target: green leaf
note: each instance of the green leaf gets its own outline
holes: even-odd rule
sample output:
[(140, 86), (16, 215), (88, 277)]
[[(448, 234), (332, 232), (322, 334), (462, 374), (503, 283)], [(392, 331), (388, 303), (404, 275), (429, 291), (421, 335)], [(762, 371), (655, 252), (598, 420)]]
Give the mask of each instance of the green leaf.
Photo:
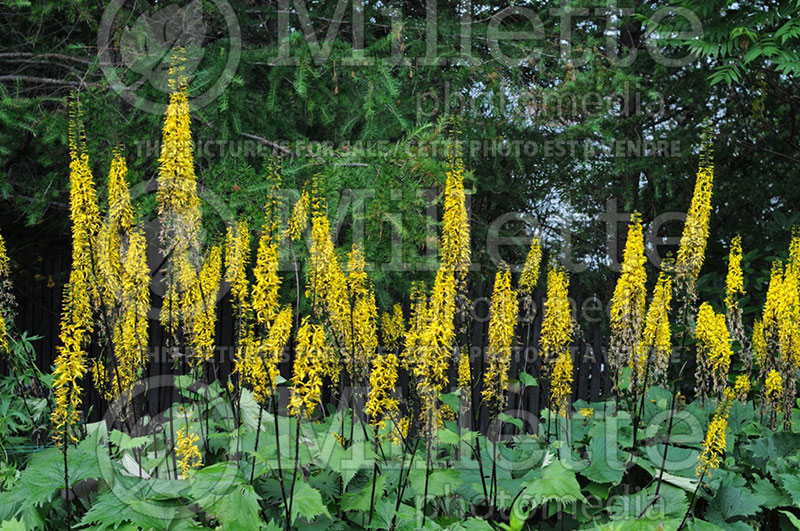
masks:
[(624, 458), (620, 458), (621, 453), (616, 446), (610, 447), (603, 429), (604, 423), (597, 423), (590, 432), (590, 442), (588, 448), (590, 464), (584, 469), (580, 471), (581, 475), (597, 483), (608, 483), (615, 485), (620, 483), (624, 474), (625, 464)]
[(21, 520), (11, 519), (0, 523), (0, 531), (26, 531), (26, 528)]
[(336, 444), (332, 450), (328, 465), (331, 469), (341, 475), (343, 483), (343, 490), (346, 490), (349, 483), (361, 469), (371, 469), (377, 457), (374, 452), (370, 444), (362, 440), (353, 443), (347, 449), (343, 448), (340, 444)]
[(523, 423), (522, 419), (513, 416), (505, 413), (500, 413), (498, 417), (502, 422), (511, 424), (518, 428), (521, 431), (523, 431)]
[(144, 447), (151, 439), (146, 436), (133, 438), (126, 434), (118, 430), (113, 430), (109, 436), (109, 440), (122, 451)]
[(559, 460), (551, 463), (542, 469), (542, 477), (523, 484), (526, 494), (532, 498), (535, 507), (551, 500), (556, 500), (562, 503), (569, 503), (575, 501), (585, 501), (574, 472), (565, 468)]
[(731, 519), (742, 516), (752, 516), (758, 513), (760, 509), (759, 498), (752, 493), (748, 488), (733, 485), (728, 481), (723, 481), (709, 505), (707, 515), (707, 519), (711, 522), (717, 525), (724, 526)]
[[(342, 511), (350, 511), (352, 510), (365, 512), (369, 511), (373, 494), (372, 481), (356, 493), (345, 493), (342, 497), (340, 507)], [(385, 476), (379, 475), (375, 481), (375, 498), (382, 498), (386, 480)]]
[(292, 524), (301, 516), (306, 520), (310, 522), (317, 516), (324, 515), (331, 519), (331, 516), (328, 509), (322, 501), (321, 493), (299, 478), (294, 487), (294, 491), (292, 497)]
[[(800, 518), (799, 518), (789, 511), (785, 510), (780, 510), (779, 512), (786, 516), (795, 527), (796, 529), (800, 530)], [(0, 529), (4, 529), (1, 526)]]
[(538, 380), (534, 377), (528, 373), (524, 372), (521, 372), (517, 375), (520, 382), (529, 387), (538, 387)]

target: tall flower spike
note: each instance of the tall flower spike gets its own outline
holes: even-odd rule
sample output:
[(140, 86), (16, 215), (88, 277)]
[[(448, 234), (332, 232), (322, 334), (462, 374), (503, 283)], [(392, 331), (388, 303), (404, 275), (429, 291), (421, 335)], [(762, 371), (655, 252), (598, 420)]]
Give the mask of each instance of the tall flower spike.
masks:
[(381, 327), (384, 346), (388, 351), (399, 351), (406, 333), (402, 305), (398, 303), (393, 306), (392, 312), (383, 312), (381, 320)]
[(638, 361), (635, 354), (639, 352), (642, 330), (645, 318), (646, 292), (646, 283), (647, 277), (645, 268), (644, 243), (641, 220), (639, 214), (634, 211), (629, 225), (621, 274), (616, 285), (612, 300), (610, 316), (611, 338), (609, 362), (615, 374), (626, 365), (634, 366), (634, 378), (644, 371), (637, 367)]
[(497, 415), (504, 409), (506, 402), (506, 393), (508, 389), (508, 373), (511, 361), (511, 351), (518, 311), (517, 294), (511, 287), (511, 271), (498, 271), (496, 275), (494, 289), (491, 300), (489, 331), (489, 343), (487, 353), (487, 366), (484, 376), (482, 396), (492, 415)]
[(234, 225), (229, 225), (227, 229), (225, 261), (226, 265), (225, 280), (231, 284), (231, 291), (235, 304), (238, 308), (240, 315), (246, 311), (248, 307), (249, 282), (247, 278), (247, 268), (250, 258), (250, 235), (247, 220), (240, 220)]
[(211, 249), (205, 259), (201, 270), (196, 282), (184, 297), (184, 312), (187, 316), (188, 333), (191, 345), (194, 351), (193, 365), (211, 360), (213, 356), (215, 343), (214, 338), (215, 330), (217, 301), (221, 279), (221, 256), (222, 250), (220, 245), (215, 245)]
[(370, 417), (370, 423), (376, 427), (384, 427), (387, 419), (397, 423), (400, 417), (398, 400), (392, 394), (397, 384), (398, 372), (398, 360), (396, 355), (391, 352), (384, 355), (376, 355), (372, 361), (372, 369), (369, 376), (369, 388), (368, 397), (365, 407), (367, 413)]
[(456, 140), (449, 156), (447, 175), (444, 196), (444, 205), (442, 243), (442, 268), (458, 271), (460, 278), (464, 278), (469, 268), (471, 260), (469, 219), (467, 214), (463, 179), (464, 179), (464, 166), (460, 146), (460, 142)]
[(728, 311), (732, 313), (738, 305), (738, 296), (744, 295), (742, 265), (741, 267), (742, 257), (741, 237), (737, 236), (732, 240), (729, 255), (728, 269), (726, 279), (726, 289), (725, 304)]
[(550, 397), (552, 410), (562, 416), (566, 416), (568, 411), (569, 402), (568, 400), (572, 393), (573, 373), (574, 369), (571, 352), (568, 349), (563, 351), (559, 355), (554, 361), (552, 371)]
[(700, 476), (706, 473), (711, 477), (711, 471), (718, 468), (726, 449), (726, 437), (727, 421), (734, 394), (728, 387), (721, 398), (714, 416), (710, 424), (705, 438), (703, 442), (703, 451), (698, 457), (698, 462), (695, 475)]
[(303, 190), (301, 195), (294, 206), (291, 215), (284, 232), (284, 237), (291, 239), (292, 241), (296, 241), (307, 227), (309, 214), (310, 202), (309, 194), (307, 190)]
[(86, 372), (86, 348), (91, 330), (93, 305), (92, 301), (97, 299), (98, 293), (90, 278), (94, 277), (92, 252), (96, 245), (96, 239), (100, 224), (99, 213), (88, 155), (78, 145), (78, 122), (71, 122), (70, 127), (70, 216), (72, 224), (72, 268), (64, 296), (59, 348), (53, 375), (53, 394), (55, 398), (55, 406), (51, 414), (55, 442), (60, 445), (76, 440), (70, 429), (80, 420), (80, 408), (83, 394), (80, 382)]
[(653, 292), (653, 297), (647, 312), (642, 340), (639, 348), (640, 352), (637, 367), (639, 374), (637, 380), (643, 382), (648, 366), (652, 368), (650, 380), (656, 384), (665, 384), (672, 348), (669, 314), (672, 295), (671, 277), (662, 271)]
[(707, 131), (704, 135), (699, 164), (693, 196), (684, 227), (677, 255), (676, 269), (678, 276), (688, 281), (691, 290), (700, 272), (704, 259), (709, 231), (709, 221), (711, 209), (711, 200), (713, 189), (714, 170), (713, 161), (713, 136)]
[(11, 291), (7, 289), (10, 281), (8, 279), (10, 273), (9, 260), (7, 254), (6, 245), (2, 235), (0, 235), (0, 354), (7, 353), (9, 348), (8, 339), (8, 327), (6, 319), (10, 317), (12, 309), (11, 310), (6, 293)]
[(192, 289), (200, 266), (200, 227), (201, 221), (200, 204), (194, 167), (194, 157), (190, 124), (191, 119), (188, 98), (188, 87), (183, 65), (184, 51), (178, 49), (173, 56), (169, 74), (171, 93), (164, 120), (159, 167), (157, 196), (159, 217), (161, 224), (160, 240), (162, 245), (162, 254), (171, 258), (167, 263), (165, 275), (166, 289), (160, 317), (160, 321), (170, 335), (175, 336), (183, 315), (180, 299), (182, 293)]
[(327, 359), (328, 346), (324, 330), (321, 326), (310, 324), (306, 316), (297, 334), (297, 346), (292, 379), (293, 386), (289, 406), (289, 414), (299, 417), (303, 415), (310, 418), (315, 408), (320, 402), (322, 386), (321, 360)]
[(697, 347), (697, 381), (698, 395), (704, 399), (710, 389), (718, 395), (725, 389), (731, 361), (732, 351), (725, 316), (715, 312), (709, 303), (704, 302), (699, 309), (696, 327)]
[(551, 266), (548, 272), (547, 283), (547, 295), (544, 305), (544, 314), (539, 342), (540, 346), (540, 355), (546, 364), (559, 357), (568, 348), (572, 338), (573, 326), (570, 302), (568, 298), (569, 277), (567, 271), (557, 266)]
[(202, 466), (202, 456), (197, 445), (199, 438), (187, 425), (178, 430), (177, 434), (176, 449), (175, 449), (178, 460), (178, 465), (181, 470), (182, 479), (186, 479), (189, 471), (194, 468)]
[(540, 272), (540, 267), (542, 256), (541, 240), (537, 237), (533, 237), (531, 244), (521, 275), (519, 285), (519, 290), (521, 294), (532, 294), (537, 284)]

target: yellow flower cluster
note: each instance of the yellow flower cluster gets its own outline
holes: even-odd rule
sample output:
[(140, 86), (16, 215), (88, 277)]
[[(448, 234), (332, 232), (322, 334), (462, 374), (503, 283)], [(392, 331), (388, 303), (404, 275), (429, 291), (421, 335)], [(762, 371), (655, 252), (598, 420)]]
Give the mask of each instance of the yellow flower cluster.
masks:
[[(80, 408), (83, 394), (80, 383), (87, 369), (85, 348), (88, 342), (92, 321), (92, 298), (97, 296), (97, 291), (90, 279), (94, 276), (92, 252), (95, 246), (100, 223), (95, 191), (87, 153), (78, 149), (75, 134), (71, 132), (70, 163), (70, 216), (72, 224), (72, 242), (73, 246), (72, 265), (68, 284), (65, 289), (64, 307), (61, 320), (60, 344), (53, 374), (53, 393), (56, 404), (50, 416), (54, 426), (54, 440), (58, 445), (76, 440), (69, 429), (80, 420)], [(75, 129), (77, 125), (71, 124), (71, 131)]]
[(190, 342), (195, 354), (191, 360), (193, 366), (201, 362), (207, 362), (213, 357), (215, 345), (216, 304), (222, 275), (222, 252), (221, 245), (214, 245), (210, 250), (204, 260), (201, 271), (191, 289), (185, 292), (182, 301), (184, 317), (187, 322)]
[[(194, 158), (190, 123), (191, 119), (188, 98), (188, 87), (183, 68), (184, 53), (179, 49), (172, 58), (173, 63), (170, 69), (170, 99), (165, 115), (162, 135), (157, 194), (159, 216), (161, 224), (160, 238), (162, 245), (162, 253), (168, 258), (165, 275), (166, 288), (159, 320), (174, 342), (182, 319), (191, 336), (191, 315), (185, 315), (185, 311), (191, 312), (196, 309), (192, 306), (187, 306), (184, 300), (188, 292), (197, 290), (199, 260), (201, 212), (194, 166)], [(189, 298), (197, 299), (194, 293)]]
[(303, 190), (302, 194), (294, 206), (283, 236), (295, 242), (307, 227), (309, 214), (310, 202), (309, 194), (307, 190)]
[(679, 275), (689, 278), (692, 284), (699, 274), (704, 260), (709, 230), (709, 221), (711, 209), (711, 200), (713, 188), (714, 171), (712, 149), (713, 149), (712, 140), (709, 135), (703, 143), (694, 191), (681, 239), (677, 255), (676, 269)]
[(490, 316), (488, 335), (489, 342), (486, 358), (482, 396), (492, 414), (496, 415), (504, 408), (506, 401), (505, 393), (508, 389), (508, 373), (511, 361), (511, 350), (518, 310), (517, 293), (511, 286), (511, 271), (498, 271), (496, 275), (493, 294), (491, 299)]
[(464, 186), (464, 166), (460, 151), (460, 144), (456, 139), (453, 152), (449, 155), (449, 159), (444, 196), (444, 207), (442, 241), (442, 268), (457, 271), (462, 279), (468, 270), (471, 260), (469, 219), (466, 208)]
[(718, 394), (725, 390), (732, 352), (725, 316), (715, 312), (709, 303), (705, 302), (699, 308), (695, 333), (698, 341), (697, 358), (697, 383), (699, 396), (706, 397), (709, 388)]
[(719, 468), (721, 462), (721, 458), (724, 454), (726, 449), (726, 436), (727, 422), (733, 395), (730, 391), (730, 389), (726, 389), (721, 399), (714, 416), (710, 424), (703, 442), (703, 449), (701, 453), (698, 457), (698, 463), (696, 469), (696, 475), (700, 476), (706, 472), (711, 477), (711, 470)]
[(768, 374), (765, 381), (765, 396), (770, 404), (774, 407), (778, 407), (776, 405), (780, 400), (783, 390), (783, 379), (781, 375), (777, 370), (773, 369)]
[(571, 354), (569, 349), (565, 349), (555, 360), (552, 370), (550, 397), (552, 410), (563, 416), (567, 415), (569, 403), (569, 398), (572, 394), (573, 372), (574, 368)]
[(737, 376), (735, 381), (734, 392), (736, 396), (740, 401), (745, 402), (749, 393), (751, 389), (751, 383), (749, 378), (747, 374), (741, 374)]
[(405, 416), (399, 420), (392, 431), (389, 436), (391, 441), (396, 445), (400, 447), (403, 447), (407, 438), (411, 422), (411, 416)]
[(234, 302), (239, 311), (240, 315), (247, 311), (248, 305), (249, 282), (247, 276), (247, 268), (250, 258), (250, 234), (246, 220), (240, 220), (236, 224), (227, 226), (225, 263), (226, 267), (225, 280), (231, 284), (231, 291)]
[(127, 171), (126, 161), (121, 151), (118, 147), (114, 152), (108, 179), (108, 218), (106, 222), (101, 224), (97, 240), (97, 262), (105, 305), (108, 312), (113, 312), (114, 307), (122, 296), (122, 266), (120, 253), (123, 242), (133, 225), (133, 215), (126, 177)]
[(764, 331), (763, 321), (760, 319), (756, 319), (754, 323), (752, 339), (752, 349), (754, 358), (759, 365), (763, 377), (765, 369), (765, 365), (767, 353), (767, 349)]
[(202, 466), (202, 456), (197, 445), (199, 438), (188, 426), (185, 426), (177, 431), (177, 436), (176, 447), (175, 449), (178, 460), (178, 465), (181, 469), (182, 479), (186, 479), (188, 473), (192, 468), (196, 468)]
[(645, 372), (635, 365), (639, 365), (636, 353), (640, 351), (639, 345), (645, 316), (647, 275), (645, 268), (644, 243), (641, 220), (639, 214), (634, 212), (629, 226), (623, 260), (621, 274), (616, 285), (611, 304), (610, 316), (611, 338), (609, 362), (613, 371), (617, 372), (624, 366), (629, 365), (635, 368), (634, 377)]
[(540, 237), (533, 237), (519, 281), (519, 293), (531, 295), (536, 287), (540, 272), (540, 266), (542, 258), (542, 250)]
[(290, 306), (285, 306), (276, 316), (265, 339), (257, 339), (249, 331), (242, 337), (235, 369), (239, 375), (243, 384), (252, 387), (256, 400), (263, 405), (275, 390), (279, 373), (279, 365), (290, 336), (292, 327), (292, 310)]
[(726, 287), (725, 306), (731, 314), (738, 305), (738, 296), (744, 295), (743, 275), (741, 263), (742, 259), (741, 237), (737, 236), (732, 240), (729, 255), (728, 269), (726, 279)]
[(572, 337), (573, 327), (571, 307), (568, 297), (569, 277), (567, 271), (557, 266), (551, 266), (548, 272), (547, 283), (547, 294), (544, 306), (544, 313), (540, 338), (540, 356), (545, 363), (560, 356), (569, 347)]
[(585, 418), (583, 419), (590, 419), (593, 417), (594, 413), (594, 409), (590, 407), (591, 408), (583, 408), (579, 409), (579, 413)]
[(322, 385), (322, 366), (329, 357), (329, 346), (322, 326), (309, 323), (306, 316), (297, 333), (297, 345), (294, 363), (292, 381), (293, 386), (289, 406), (289, 414), (299, 417), (304, 414), (308, 419), (312, 415), (316, 405), (320, 404)]
[[(5, 283), (6, 282), (10, 272), (9, 265), (9, 260), (7, 255), (6, 244), (1, 234), (0, 236), (0, 284)], [(8, 329), (6, 321), (6, 309), (0, 303), (0, 353), (7, 352), (9, 347), (8, 340)]]
[(663, 272), (659, 276), (645, 319), (641, 342), (639, 346), (639, 360), (636, 367), (638, 372), (637, 381), (643, 381), (649, 363), (652, 370), (650, 379), (653, 383), (662, 384), (666, 382), (667, 371), (672, 350), (671, 334), (669, 316), (672, 293), (672, 282), (669, 275)]
[(469, 395), (472, 384), (472, 380), (469, 349), (466, 345), (461, 347), (457, 372), (458, 377), (457, 381), (458, 387), (462, 393), (462, 399), (468, 399), (470, 395)]
[(278, 243), (272, 243), (265, 232), (260, 238), (257, 253), (256, 263), (253, 271), (255, 279), (251, 295), (251, 306), (254, 313), (255, 322), (263, 327), (273, 318), (278, 309), (279, 303), (279, 294), (281, 279), (278, 273), (279, 266)]
[(387, 312), (382, 313), (381, 326), (383, 342), (386, 349), (390, 351), (396, 351), (401, 348), (405, 334), (405, 326), (402, 305), (398, 303), (393, 306), (391, 314)]
[(395, 421), (399, 418), (399, 402), (392, 394), (397, 384), (398, 372), (398, 360), (396, 355), (390, 352), (384, 355), (375, 356), (372, 361), (372, 369), (369, 376), (369, 388), (368, 397), (365, 407), (367, 413), (370, 417), (370, 423), (378, 429), (384, 427), (387, 419)]

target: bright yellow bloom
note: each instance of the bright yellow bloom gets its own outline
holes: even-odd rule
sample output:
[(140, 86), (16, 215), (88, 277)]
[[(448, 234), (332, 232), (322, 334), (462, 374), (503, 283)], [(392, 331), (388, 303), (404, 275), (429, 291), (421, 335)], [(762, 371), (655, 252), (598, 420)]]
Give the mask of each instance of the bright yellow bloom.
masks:
[(391, 313), (386, 312), (382, 314), (382, 321), (381, 323), (382, 335), (385, 348), (390, 351), (396, 351), (401, 347), (406, 332), (402, 306), (398, 303), (394, 305)]
[(469, 393), (472, 383), (469, 349), (466, 345), (462, 346), (459, 358), (458, 371), (457, 370), (458, 378), (457, 383), (459, 388), (462, 392), (462, 398), (466, 399), (469, 397)]
[(264, 326), (273, 318), (279, 307), (279, 292), (282, 280), (278, 274), (279, 264), (278, 247), (277, 243), (270, 243), (270, 239), (265, 232), (260, 238), (257, 253), (256, 264), (254, 270), (255, 282), (252, 288), (251, 299), (251, 306), (254, 312), (256, 323)]
[(545, 363), (560, 356), (569, 346), (572, 339), (573, 325), (570, 302), (568, 298), (569, 277), (567, 272), (562, 268), (554, 266), (548, 270), (547, 287), (547, 296), (544, 306), (544, 314), (540, 337), (540, 356)]
[(290, 217), (284, 232), (284, 237), (291, 239), (292, 241), (296, 241), (307, 227), (308, 221), (310, 202), (309, 194), (307, 190), (303, 190), (302, 194), (294, 206)]
[(471, 260), (469, 219), (466, 207), (463, 178), (465, 170), (460, 150), (460, 144), (456, 140), (453, 152), (450, 152), (444, 196), (444, 203), (441, 268), (450, 269), (458, 272), (462, 279), (469, 268)]
[(367, 275), (365, 271), (366, 262), (363, 250), (359, 245), (353, 244), (351, 250), (348, 254), (348, 262), (347, 266), (348, 270), (347, 278), (347, 282), (350, 294), (354, 298), (365, 294), (367, 287)]
[(671, 334), (669, 316), (672, 293), (672, 283), (669, 275), (662, 272), (653, 291), (653, 296), (645, 318), (645, 323), (640, 346), (640, 358), (637, 367), (639, 371), (638, 380), (642, 382), (648, 363), (648, 358), (652, 368), (651, 381), (657, 384), (662, 384), (666, 382), (667, 371), (672, 350)]
[[(621, 367), (628, 365), (639, 365), (635, 353), (639, 351), (639, 347), (645, 315), (647, 277), (645, 268), (644, 243), (641, 221), (638, 213), (634, 212), (629, 225), (621, 274), (616, 285), (611, 305), (610, 317), (611, 339), (609, 362), (612, 370), (619, 371)], [(638, 372), (644, 372), (637, 369), (633, 376), (638, 378)]]
[(738, 306), (738, 296), (744, 295), (742, 266), (741, 267), (742, 257), (741, 237), (737, 236), (732, 240), (729, 255), (729, 259), (728, 270), (726, 280), (726, 289), (725, 304), (731, 313), (734, 308)]
[(770, 403), (774, 405), (779, 401), (783, 390), (783, 378), (777, 370), (773, 369), (767, 375), (765, 383), (765, 396)]
[(397, 420), (399, 415), (399, 402), (392, 394), (397, 384), (398, 372), (398, 360), (396, 354), (391, 353), (375, 356), (372, 361), (372, 369), (369, 376), (369, 391), (365, 409), (370, 418), (370, 423), (377, 428), (385, 426), (386, 420)]
[(222, 250), (220, 245), (216, 245), (211, 248), (203, 262), (202, 268), (191, 288), (182, 295), (182, 309), (190, 344), (194, 352), (191, 362), (193, 366), (201, 362), (207, 362), (213, 357), (215, 345), (214, 341), (216, 317), (216, 307), (222, 272), (221, 268), (222, 258)]
[(731, 360), (732, 352), (725, 316), (715, 312), (709, 303), (705, 302), (699, 308), (696, 327), (696, 335), (698, 344), (697, 351), (697, 383), (699, 396), (705, 397), (709, 388), (719, 394), (724, 390), (727, 384), (727, 378)]
[(408, 434), (411, 422), (411, 417), (405, 416), (399, 420), (390, 434), (390, 438), (394, 444), (400, 447), (403, 447)]
[[(8, 277), (10, 273), (9, 262), (6, 249), (6, 244), (1, 234), (0, 237), (0, 296), (5, 296), (4, 292), (8, 282)], [(8, 352), (9, 345), (8, 342), (8, 333), (6, 319), (7, 314), (10, 314), (10, 309), (6, 308), (3, 304), (4, 299), (0, 299), (0, 353)]]
[(714, 170), (712, 148), (713, 139), (709, 136), (704, 138), (692, 201), (688, 212), (677, 255), (676, 269), (679, 275), (689, 278), (692, 285), (700, 272), (704, 259), (709, 231), (709, 221), (711, 209), (711, 200), (713, 189)]
[(586, 419), (591, 419), (594, 413), (594, 409), (590, 407), (591, 408), (583, 408), (579, 409), (579, 413)]
[(226, 266), (225, 280), (231, 284), (231, 292), (236, 306), (241, 315), (247, 310), (248, 302), (249, 282), (247, 278), (247, 268), (250, 258), (250, 235), (247, 220), (240, 220), (234, 225), (227, 226), (225, 262)]
[(182, 479), (186, 479), (189, 471), (193, 468), (197, 468), (202, 466), (202, 456), (196, 443), (200, 439), (194, 432), (190, 430), (188, 426), (185, 426), (177, 431), (177, 436), (176, 447), (175, 449), (178, 460), (178, 465), (181, 469)]
[(736, 379), (734, 388), (734, 392), (736, 396), (740, 401), (745, 402), (750, 391), (751, 385), (749, 377), (745, 374), (739, 374)]
[(78, 125), (73, 122), (70, 128), (70, 216), (72, 224), (72, 268), (65, 292), (61, 322), (60, 342), (53, 375), (53, 394), (56, 404), (50, 416), (54, 426), (54, 440), (58, 445), (76, 440), (70, 428), (79, 421), (83, 393), (80, 382), (86, 371), (86, 350), (93, 321), (92, 315), (93, 305), (91, 300), (99, 295), (92, 280), (94, 276), (92, 252), (96, 245), (96, 238), (100, 223), (95, 191), (87, 154), (78, 148), (75, 131)]
[(165, 274), (166, 289), (160, 316), (161, 323), (174, 340), (181, 320), (185, 320), (184, 312), (185, 306), (180, 300), (186, 292), (194, 289), (200, 264), (200, 226), (201, 222), (200, 201), (197, 191), (190, 123), (191, 119), (188, 98), (188, 87), (182, 64), (184, 52), (180, 49), (173, 57), (173, 64), (170, 69), (170, 98), (164, 120), (159, 167), (157, 196), (159, 217), (161, 224), (160, 238), (162, 245), (161, 253), (168, 257)]
[(551, 409), (560, 415), (566, 416), (568, 409), (568, 400), (572, 393), (573, 373), (574, 368), (570, 351), (567, 349), (560, 354), (553, 364), (552, 372), (550, 396), (551, 402)]
[(293, 386), (289, 406), (289, 414), (299, 417), (304, 414), (308, 419), (312, 415), (316, 405), (320, 404), (322, 385), (322, 369), (321, 364), (328, 356), (329, 347), (324, 330), (320, 325), (309, 324), (306, 316), (297, 334), (297, 345), (293, 371), (292, 382)]
[(532, 294), (537, 284), (540, 272), (540, 266), (542, 257), (541, 238), (533, 237), (520, 278), (519, 285), (519, 290), (521, 294)]
[(705, 472), (711, 477), (711, 470), (719, 468), (721, 462), (721, 458), (724, 454), (726, 449), (726, 436), (727, 422), (733, 395), (728, 388), (721, 399), (714, 416), (710, 424), (705, 438), (703, 442), (703, 451), (698, 457), (698, 462), (695, 475), (700, 476)]
[(484, 374), (482, 396), (492, 414), (496, 415), (503, 409), (506, 403), (506, 393), (508, 389), (508, 373), (511, 361), (511, 350), (518, 310), (517, 295), (516, 291), (511, 288), (511, 271), (498, 271), (496, 275), (494, 289), (491, 300), (490, 318), (488, 334), (489, 342), (487, 353), (487, 364)]

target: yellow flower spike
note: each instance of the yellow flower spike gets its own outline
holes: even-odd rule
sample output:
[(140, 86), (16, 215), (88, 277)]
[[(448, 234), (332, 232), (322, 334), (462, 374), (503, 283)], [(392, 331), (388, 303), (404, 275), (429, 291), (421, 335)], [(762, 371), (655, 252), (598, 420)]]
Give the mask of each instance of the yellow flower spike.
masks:
[(80, 382), (87, 370), (86, 353), (92, 322), (93, 303), (99, 296), (92, 279), (95, 274), (92, 267), (93, 259), (92, 255), (100, 225), (99, 211), (88, 156), (77, 144), (77, 131), (79, 124), (72, 120), (70, 127), (70, 215), (72, 226), (72, 269), (65, 290), (61, 323), (60, 342), (53, 375), (53, 393), (55, 406), (51, 414), (54, 441), (59, 445), (76, 441), (70, 430), (80, 419), (80, 409), (83, 393)]
[(765, 395), (768, 401), (774, 406), (779, 400), (783, 391), (783, 380), (780, 374), (777, 370), (773, 369), (767, 375), (765, 383)]
[(714, 170), (713, 159), (713, 140), (710, 134), (706, 133), (703, 143), (693, 196), (684, 227), (677, 255), (677, 260), (675, 268), (679, 276), (687, 278), (692, 286), (697, 278), (703, 265), (709, 232), (709, 222), (711, 210), (711, 199), (713, 191)]
[[(9, 261), (7, 254), (6, 245), (2, 235), (0, 235), (0, 286), (6, 283), (10, 274)], [(6, 319), (9, 312), (7, 308), (0, 306), (0, 354), (8, 352), (9, 345), (8, 342), (8, 333)]]
[(498, 271), (496, 275), (494, 289), (491, 300), (489, 331), (488, 329), (489, 341), (483, 387), (482, 396), (492, 414), (496, 415), (504, 409), (506, 402), (506, 393), (508, 389), (508, 373), (511, 361), (511, 350), (518, 311), (517, 292), (511, 288), (511, 271)]
[(370, 418), (370, 422), (376, 429), (384, 427), (387, 419), (396, 421), (399, 417), (399, 402), (392, 394), (397, 384), (398, 372), (398, 358), (393, 352), (388, 354), (375, 356), (372, 362), (372, 368), (369, 378), (369, 391), (365, 409)]
[(387, 350), (394, 351), (398, 350), (402, 345), (403, 340), (406, 333), (402, 305), (398, 303), (394, 305), (391, 313), (386, 312), (382, 314), (381, 325), (382, 334), (384, 345)]
[(736, 379), (734, 389), (734, 394), (740, 401), (745, 402), (750, 391), (751, 385), (749, 377), (745, 374), (739, 374)]
[(293, 416), (310, 418), (315, 408), (320, 402), (322, 387), (322, 371), (321, 362), (328, 356), (327, 352), (328, 348), (324, 330), (321, 326), (310, 324), (306, 316), (297, 334), (297, 345), (292, 378), (292, 392), (290, 397), (289, 412)]
[(553, 364), (552, 372), (550, 396), (552, 409), (558, 414), (562, 416), (566, 416), (568, 411), (569, 404), (568, 400), (572, 393), (573, 374), (574, 368), (572, 360), (572, 356), (569, 350), (564, 350), (555, 360)]
[(650, 381), (656, 384), (665, 384), (672, 348), (669, 314), (672, 295), (672, 281), (668, 274), (662, 272), (653, 291), (653, 297), (647, 311), (642, 339), (639, 347), (640, 353), (637, 368), (640, 372), (638, 380), (642, 382), (649, 362), (652, 368)]
[(307, 190), (303, 190), (302, 194), (294, 206), (291, 215), (284, 232), (284, 237), (294, 241), (298, 240), (307, 226), (308, 222), (310, 203), (309, 194)]
[(256, 323), (264, 327), (274, 317), (279, 305), (279, 292), (281, 284), (281, 279), (278, 273), (279, 266), (278, 245), (270, 242), (270, 238), (265, 233), (260, 238), (254, 270), (255, 282), (252, 288), (251, 297), (251, 307), (254, 312)]
[(472, 378), (470, 362), (469, 348), (465, 345), (461, 347), (457, 372), (458, 376), (458, 382), (457, 380), (458, 387), (462, 392), (462, 399), (468, 399), (472, 383)]
[(610, 315), (611, 338), (609, 362), (612, 369), (616, 374), (623, 367), (627, 365), (638, 368), (634, 373), (634, 378), (644, 373), (635, 354), (639, 351), (643, 324), (645, 319), (646, 287), (647, 276), (645, 268), (644, 243), (641, 220), (639, 214), (634, 211), (629, 225), (621, 273), (615, 288), (612, 300)]
[(470, 233), (469, 219), (467, 214), (463, 179), (465, 170), (460, 148), (460, 143), (456, 139), (453, 151), (450, 151), (444, 196), (444, 211), (443, 218), (441, 267), (458, 272), (460, 278), (464, 278), (469, 268), (471, 262)]
[(744, 296), (742, 264), (742, 256), (741, 237), (737, 236), (732, 240), (729, 255), (728, 271), (726, 278), (726, 289), (725, 304), (727, 309), (732, 312), (735, 307), (738, 307), (738, 301), (737, 296)]
[(568, 348), (571, 341), (573, 326), (570, 302), (568, 298), (569, 277), (567, 272), (562, 268), (554, 266), (548, 270), (547, 285), (547, 294), (544, 306), (544, 315), (539, 343), (540, 349), (540, 355), (545, 364), (560, 356), (563, 351)]
[(249, 282), (247, 276), (247, 268), (250, 258), (250, 235), (247, 220), (240, 220), (236, 224), (227, 226), (225, 252), (225, 280), (231, 284), (231, 291), (236, 307), (241, 315), (247, 310), (248, 304)]
[(186, 479), (188, 473), (191, 469), (201, 467), (202, 465), (202, 456), (196, 443), (199, 441), (199, 436), (192, 432), (187, 425), (177, 431), (176, 452), (178, 460), (178, 465), (181, 469), (182, 479)]
[(519, 290), (521, 294), (532, 294), (537, 284), (540, 272), (540, 266), (542, 258), (542, 250), (540, 238), (534, 237), (531, 242), (531, 245), (520, 277), (519, 286)]
[(705, 302), (699, 308), (695, 333), (697, 338), (697, 379), (698, 395), (702, 398), (706, 397), (709, 389), (718, 394), (726, 388), (728, 372), (730, 367), (732, 352), (725, 316), (715, 312), (709, 303)]

